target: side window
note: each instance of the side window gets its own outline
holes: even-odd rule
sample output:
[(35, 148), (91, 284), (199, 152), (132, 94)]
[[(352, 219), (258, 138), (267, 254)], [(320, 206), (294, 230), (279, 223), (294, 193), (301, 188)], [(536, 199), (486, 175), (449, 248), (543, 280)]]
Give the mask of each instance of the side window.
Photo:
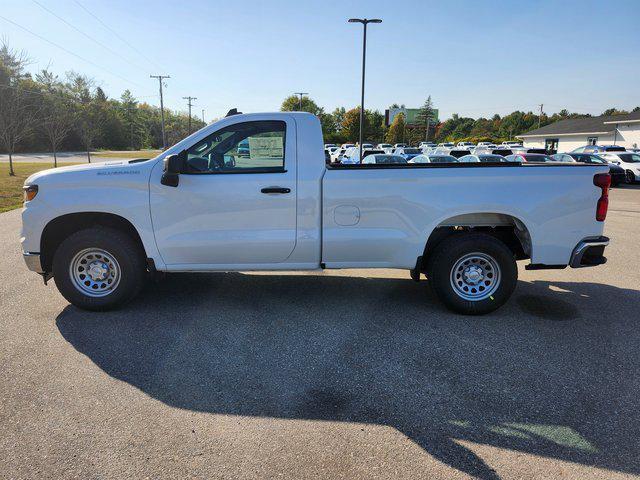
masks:
[(218, 173), (255, 173), (284, 172), (285, 161), (286, 129), (286, 123), (282, 121), (255, 121), (235, 124), (221, 129), (195, 144), (186, 151), (187, 156), (185, 173), (189, 174)]

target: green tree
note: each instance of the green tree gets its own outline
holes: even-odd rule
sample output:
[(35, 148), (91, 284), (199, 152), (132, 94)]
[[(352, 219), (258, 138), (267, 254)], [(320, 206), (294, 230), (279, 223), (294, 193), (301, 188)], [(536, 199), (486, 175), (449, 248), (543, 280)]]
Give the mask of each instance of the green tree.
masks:
[(385, 142), (393, 144), (398, 143), (402, 143), (405, 136), (405, 117), (403, 113), (398, 113), (394, 118), (386, 134)]
[(304, 95), (301, 102), (302, 108), (300, 109), (300, 97), (296, 95), (292, 95), (284, 99), (281, 106), (281, 111), (303, 111), (311, 113), (317, 116), (325, 111), (320, 107), (310, 98)]
[(69, 98), (65, 93), (64, 86), (57, 77), (44, 69), (36, 78), (45, 87), (46, 95), (43, 96), (43, 103), (41, 123), (42, 132), (49, 142), (54, 159), (54, 167), (57, 167), (57, 154), (62, 144), (72, 130), (72, 109)]
[(356, 142), (359, 138), (359, 119), (360, 111), (359, 107), (357, 107), (346, 111), (344, 115), (341, 127), (341, 131), (347, 140), (351, 142)]
[(628, 114), (629, 112), (625, 110), (619, 110), (616, 108), (609, 108), (602, 113), (602, 116), (611, 116), (615, 115)]
[(435, 124), (435, 112), (433, 106), (432, 100), (430, 94), (427, 99), (419, 111), (416, 118), (416, 125), (420, 132), (423, 136), (424, 140), (428, 140), (431, 132), (434, 128)]
[(30, 78), (24, 74), (24, 68), (28, 62), (28, 58), (24, 52), (18, 52), (10, 48), (5, 42), (0, 48), (0, 144), (9, 155), (9, 175), (14, 177), (13, 156), (19, 144), (28, 138), (36, 124), (37, 114), (37, 104), (34, 100), (35, 95), (23, 87), (23, 81)]
[[(365, 108), (363, 132), (363, 141), (367, 143), (371, 142), (378, 143), (383, 140), (384, 132), (384, 117), (380, 112), (367, 110)], [(345, 112), (341, 126), (340, 132), (347, 141), (355, 142), (359, 140), (360, 124), (360, 107), (356, 107)]]

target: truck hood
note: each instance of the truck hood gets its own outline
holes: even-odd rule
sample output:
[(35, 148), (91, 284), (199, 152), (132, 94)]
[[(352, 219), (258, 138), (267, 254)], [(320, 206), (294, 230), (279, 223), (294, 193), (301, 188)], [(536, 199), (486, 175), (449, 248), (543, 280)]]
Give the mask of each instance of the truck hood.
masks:
[(93, 175), (102, 176), (118, 176), (122, 175), (126, 176), (140, 174), (142, 170), (147, 170), (154, 163), (153, 159), (144, 161), (138, 160), (124, 160), (103, 162), (97, 163), (73, 165), (49, 169), (34, 173), (25, 180), (25, 185), (36, 184), (63, 182), (75, 176)]

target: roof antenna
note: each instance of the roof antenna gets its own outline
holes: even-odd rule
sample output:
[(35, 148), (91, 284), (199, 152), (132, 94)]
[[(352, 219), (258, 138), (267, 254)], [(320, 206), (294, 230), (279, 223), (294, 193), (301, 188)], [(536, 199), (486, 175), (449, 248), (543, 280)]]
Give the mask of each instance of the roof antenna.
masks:
[(238, 112), (237, 108), (233, 108), (229, 110), (225, 117), (229, 117), (235, 115), (242, 114), (242, 112)]

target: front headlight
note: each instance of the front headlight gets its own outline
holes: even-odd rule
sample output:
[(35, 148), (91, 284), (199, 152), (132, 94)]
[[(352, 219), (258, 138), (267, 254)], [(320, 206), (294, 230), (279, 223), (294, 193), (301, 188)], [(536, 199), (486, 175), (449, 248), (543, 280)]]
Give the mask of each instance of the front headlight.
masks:
[(25, 202), (27, 202), (33, 200), (36, 196), (38, 192), (38, 186), (36, 185), (26, 185), (23, 187), (24, 201)]

